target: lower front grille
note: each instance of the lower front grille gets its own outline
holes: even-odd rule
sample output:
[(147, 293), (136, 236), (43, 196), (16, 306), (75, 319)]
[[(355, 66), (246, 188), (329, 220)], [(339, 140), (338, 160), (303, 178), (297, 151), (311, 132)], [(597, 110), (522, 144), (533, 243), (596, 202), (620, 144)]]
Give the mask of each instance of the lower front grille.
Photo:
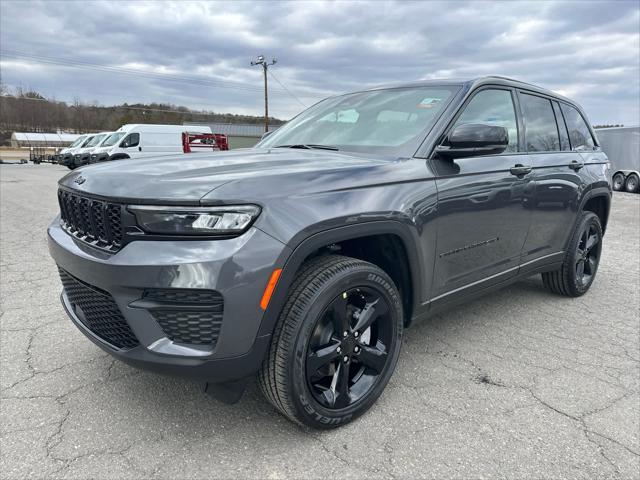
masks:
[(169, 339), (177, 343), (215, 346), (221, 329), (222, 321), (222, 314), (217, 312), (195, 311), (155, 310), (152, 314), (161, 327)]
[(59, 268), (59, 272), (65, 293), (78, 318), (86, 328), (108, 344), (120, 349), (130, 349), (139, 345), (139, 341), (124, 318), (113, 298), (110, 294), (83, 282)]
[(224, 300), (221, 294), (215, 290), (185, 289), (149, 289), (144, 292), (143, 300), (153, 303), (153, 307), (149, 310), (168, 338), (174, 342), (183, 344), (215, 346), (221, 330), (223, 318)]

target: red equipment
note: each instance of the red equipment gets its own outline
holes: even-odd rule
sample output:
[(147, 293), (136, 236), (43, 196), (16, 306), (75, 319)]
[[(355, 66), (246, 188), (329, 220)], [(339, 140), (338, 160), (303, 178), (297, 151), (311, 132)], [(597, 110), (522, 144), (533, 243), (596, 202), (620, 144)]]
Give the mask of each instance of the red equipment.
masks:
[(224, 151), (229, 150), (228, 137), (223, 134), (201, 133), (182, 132), (182, 137), (183, 153), (192, 153), (196, 149), (209, 149), (213, 151)]

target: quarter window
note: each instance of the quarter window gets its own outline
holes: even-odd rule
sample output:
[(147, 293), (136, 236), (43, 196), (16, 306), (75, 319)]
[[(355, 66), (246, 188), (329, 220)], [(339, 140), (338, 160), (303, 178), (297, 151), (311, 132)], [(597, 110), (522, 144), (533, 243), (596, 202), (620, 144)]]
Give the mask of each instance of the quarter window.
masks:
[(560, 107), (558, 103), (554, 101), (553, 103), (553, 107), (560, 136), (560, 144), (561, 150), (566, 151), (571, 150), (568, 133), (564, 119)]
[(590, 131), (581, 114), (575, 108), (565, 104), (562, 104), (561, 106), (567, 126), (572, 149), (575, 150), (590, 150), (594, 148), (595, 144)]
[(551, 102), (545, 98), (527, 94), (522, 94), (521, 97), (522, 110), (525, 123), (525, 134), (527, 149), (528, 152), (542, 151), (556, 151), (560, 150), (560, 141), (556, 121)]
[(512, 98), (511, 92), (507, 90), (489, 89), (481, 91), (474, 96), (456, 122), (454, 126), (463, 124), (476, 123), (500, 126), (506, 128), (508, 132), (509, 142), (506, 152), (516, 152), (518, 149), (518, 131), (515, 110)]

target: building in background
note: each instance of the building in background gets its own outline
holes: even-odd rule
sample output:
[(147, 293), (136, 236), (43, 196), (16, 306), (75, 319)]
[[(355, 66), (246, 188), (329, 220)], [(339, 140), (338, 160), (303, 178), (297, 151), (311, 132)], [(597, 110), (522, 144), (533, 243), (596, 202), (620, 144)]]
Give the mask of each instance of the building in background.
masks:
[[(264, 124), (237, 124), (219, 123), (185, 122), (184, 125), (205, 125), (210, 127), (213, 133), (227, 135), (230, 149), (244, 148), (248, 148), (252, 147), (260, 141), (264, 132)], [(273, 131), (277, 129), (279, 125), (269, 126), (269, 131)]]
[(35, 147), (52, 148), (65, 147), (70, 145), (81, 135), (77, 134), (57, 133), (16, 132), (12, 133), (10, 142), (12, 148), (24, 148)]

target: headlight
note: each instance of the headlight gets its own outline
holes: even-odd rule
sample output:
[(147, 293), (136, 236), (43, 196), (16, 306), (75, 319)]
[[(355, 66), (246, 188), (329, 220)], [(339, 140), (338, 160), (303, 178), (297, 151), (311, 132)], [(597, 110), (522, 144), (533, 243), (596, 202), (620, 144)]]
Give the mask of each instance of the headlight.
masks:
[(243, 206), (205, 207), (175, 207), (153, 206), (129, 206), (128, 208), (135, 216), (138, 224), (145, 232), (158, 234), (175, 235), (221, 235), (240, 234), (247, 230), (260, 213), (260, 208), (253, 205)]

